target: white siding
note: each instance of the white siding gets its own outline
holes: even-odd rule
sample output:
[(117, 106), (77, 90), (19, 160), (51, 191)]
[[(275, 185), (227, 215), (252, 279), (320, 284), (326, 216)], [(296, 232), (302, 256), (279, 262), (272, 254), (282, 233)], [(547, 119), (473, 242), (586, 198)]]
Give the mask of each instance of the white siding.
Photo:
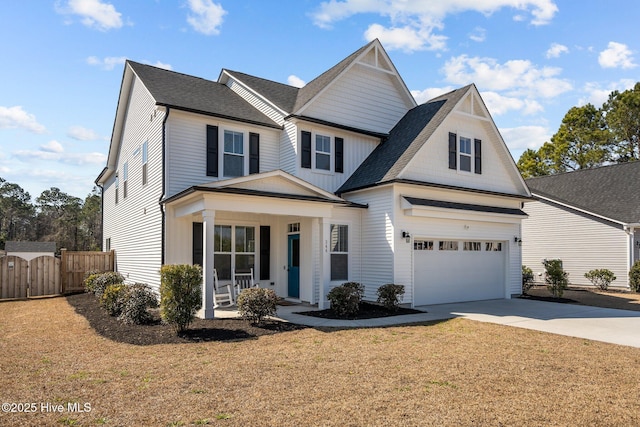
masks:
[[(499, 140), (490, 122), (473, 117), (469, 115), (453, 113), (449, 115), (409, 163), (400, 176), (402, 178), (456, 186), (514, 194), (526, 194), (517, 170), (510, 155)], [(459, 135), (482, 140), (482, 174), (449, 169), (448, 156), (449, 156), (448, 145), (449, 132), (453, 132)]]
[(542, 259), (562, 259), (564, 268), (569, 274), (569, 282), (574, 285), (592, 285), (583, 275), (593, 269), (610, 269), (618, 278), (610, 285), (618, 287), (627, 286), (627, 246), (628, 238), (621, 225), (605, 223), (572, 211), (541, 201), (525, 203), (525, 211), (529, 214), (529, 218), (523, 221), (523, 247), (523, 264), (531, 268), (539, 281), (544, 281), (537, 275), (544, 272)]
[[(143, 282), (155, 287), (159, 286), (159, 271), (161, 263), (161, 232), (162, 216), (158, 202), (163, 193), (162, 188), (162, 123), (165, 113), (155, 110), (155, 102), (137, 77), (132, 84), (130, 103), (128, 107), (118, 153), (117, 170), (119, 177), (119, 203), (115, 204), (114, 173), (106, 182), (103, 195), (104, 205), (103, 246), (106, 246), (106, 239), (111, 238), (111, 247), (116, 253), (117, 270), (123, 274), (128, 282)], [(142, 186), (142, 144), (148, 140), (148, 180), (146, 185)], [(123, 165), (128, 161), (128, 195), (124, 198)]]
[[(300, 168), (300, 155), (295, 159), (297, 171), (296, 175), (300, 178), (312, 184), (329, 192), (335, 192), (355, 171), (358, 167), (371, 153), (379, 143), (379, 139), (358, 134), (347, 132), (333, 128), (301, 122), (299, 122), (297, 136), (299, 142), (300, 140), (301, 131), (307, 131), (312, 133), (312, 169)], [(319, 170), (315, 169), (315, 134), (328, 135), (331, 139), (331, 171)], [(344, 169), (343, 173), (334, 173), (335, 161), (335, 137), (343, 138), (344, 142), (343, 165)]]
[(395, 237), (398, 229), (394, 225), (393, 191), (391, 187), (382, 187), (348, 194), (347, 198), (351, 201), (359, 203), (368, 204), (368, 208), (361, 213), (361, 233), (362, 259), (361, 266), (362, 270), (361, 281), (365, 286), (365, 300), (377, 300), (377, 287), (387, 283), (394, 283), (394, 250), (397, 244)]
[[(260, 172), (272, 171), (279, 168), (279, 144), (280, 131), (236, 122), (226, 121), (204, 116), (172, 110), (166, 123), (167, 177), (167, 197), (193, 186), (223, 179), (206, 175), (206, 125), (218, 126), (220, 142), (224, 130), (226, 129), (245, 133), (245, 147), (248, 147), (248, 132), (254, 132), (260, 134)], [(248, 149), (245, 149), (245, 173), (248, 173)], [(222, 151), (220, 150), (218, 158), (222, 158)]]
[(298, 140), (297, 133), (297, 126), (293, 123), (288, 121), (284, 123), (284, 130), (280, 136), (280, 169), (281, 169), (293, 175), (296, 175), (297, 169), (299, 167), (300, 163), (298, 155), (298, 146), (295, 142)]
[(276, 109), (262, 98), (255, 95), (255, 93), (249, 90), (241, 84), (230, 78), (226, 85), (261, 112), (277, 123), (282, 125), (284, 116), (280, 111)]
[(401, 93), (394, 82), (397, 78), (395, 75), (369, 67), (356, 64), (345, 74), (336, 81), (304, 110), (299, 114), (361, 129), (387, 134), (411, 106), (406, 105)]

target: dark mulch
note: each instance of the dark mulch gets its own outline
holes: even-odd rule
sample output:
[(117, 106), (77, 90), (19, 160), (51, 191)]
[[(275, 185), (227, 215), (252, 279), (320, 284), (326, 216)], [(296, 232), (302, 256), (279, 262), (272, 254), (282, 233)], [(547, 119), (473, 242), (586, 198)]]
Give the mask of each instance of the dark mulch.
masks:
[(571, 304), (583, 304), (578, 301), (572, 299), (566, 298), (560, 298), (551, 296), (529, 295), (522, 295), (518, 298), (527, 299), (540, 301), (560, 303)]
[(261, 336), (302, 329), (307, 327), (290, 323), (266, 320), (260, 325), (254, 325), (250, 321), (242, 319), (195, 319), (188, 331), (178, 336), (172, 326), (163, 324), (156, 313), (153, 323), (145, 325), (126, 325), (110, 315), (98, 305), (97, 300), (93, 294), (85, 293), (67, 296), (66, 299), (76, 312), (86, 318), (90, 325), (98, 334), (113, 341), (137, 345), (147, 345), (200, 342), (205, 341), (236, 341), (256, 338)]
[(359, 306), (359, 311), (355, 316), (346, 318), (338, 315), (331, 309), (309, 311), (294, 313), (309, 316), (330, 319), (346, 319), (351, 320), (368, 319), (402, 315), (424, 313), (421, 311), (408, 308), (399, 307), (396, 311), (392, 311), (380, 305), (363, 302)]

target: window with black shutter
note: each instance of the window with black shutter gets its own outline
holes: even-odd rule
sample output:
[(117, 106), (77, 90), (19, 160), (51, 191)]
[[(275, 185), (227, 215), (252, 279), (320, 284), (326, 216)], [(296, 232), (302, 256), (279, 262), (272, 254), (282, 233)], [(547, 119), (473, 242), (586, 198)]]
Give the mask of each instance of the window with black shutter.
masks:
[(301, 133), (301, 168), (311, 168), (312, 151), (311, 142), (311, 132), (303, 131)]
[(259, 142), (259, 134), (255, 133), (249, 133), (249, 174), (256, 174), (260, 172)]
[(474, 149), (475, 153), (474, 162), (474, 171), (477, 175), (482, 173), (482, 163), (481, 146), (482, 144), (480, 139), (474, 139)]
[(335, 141), (335, 173), (344, 173), (344, 139), (336, 136)]
[(457, 169), (457, 135), (454, 133), (449, 132), (449, 169)]
[(218, 127), (216, 126), (207, 125), (206, 130), (206, 172), (207, 176), (211, 176), (218, 177)]

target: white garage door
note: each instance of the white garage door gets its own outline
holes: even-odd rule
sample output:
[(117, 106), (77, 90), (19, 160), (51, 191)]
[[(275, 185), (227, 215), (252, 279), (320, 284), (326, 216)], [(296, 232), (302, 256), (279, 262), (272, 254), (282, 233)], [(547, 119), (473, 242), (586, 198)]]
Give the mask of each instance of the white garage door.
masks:
[(471, 241), (431, 239), (415, 239), (414, 244), (414, 305), (438, 304), (468, 301), (505, 298), (505, 261), (506, 243), (497, 241)]

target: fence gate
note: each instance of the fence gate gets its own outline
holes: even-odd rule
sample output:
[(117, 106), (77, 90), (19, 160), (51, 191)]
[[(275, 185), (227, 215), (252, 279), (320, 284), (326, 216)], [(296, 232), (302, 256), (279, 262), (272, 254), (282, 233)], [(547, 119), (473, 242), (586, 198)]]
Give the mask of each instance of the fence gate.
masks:
[(21, 298), (27, 298), (28, 276), (28, 269), (29, 263), (25, 259), (15, 256), (4, 256), (0, 258), (0, 299)]
[(60, 268), (61, 262), (59, 258), (48, 256), (41, 256), (29, 261), (30, 278), (29, 287), (29, 296), (40, 296), (61, 294), (62, 292)]

